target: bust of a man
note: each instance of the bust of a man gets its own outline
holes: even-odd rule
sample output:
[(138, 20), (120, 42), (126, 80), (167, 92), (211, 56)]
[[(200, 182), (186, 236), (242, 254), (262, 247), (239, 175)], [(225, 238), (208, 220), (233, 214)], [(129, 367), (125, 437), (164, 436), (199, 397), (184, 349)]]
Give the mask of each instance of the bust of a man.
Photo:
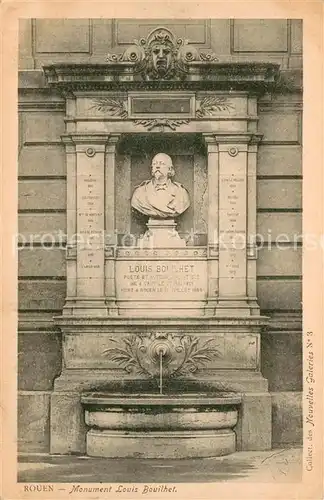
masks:
[(171, 157), (163, 153), (158, 153), (152, 160), (152, 179), (145, 181), (135, 188), (131, 202), (132, 207), (141, 213), (152, 218), (163, 219), (173, 218), (178, 216), (184, 212), (190, 205), (189, 196), (187, 190), (180, 184), (172, 180), (175, 173)]

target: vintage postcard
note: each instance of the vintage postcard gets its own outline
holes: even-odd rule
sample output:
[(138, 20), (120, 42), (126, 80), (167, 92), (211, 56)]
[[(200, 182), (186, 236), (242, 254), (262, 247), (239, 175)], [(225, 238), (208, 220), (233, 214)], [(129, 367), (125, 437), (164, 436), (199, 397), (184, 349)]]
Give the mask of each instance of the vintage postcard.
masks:
[(2, 408), (2, 496), (5, 500), (141, 498), (323, 499), (323, 341), (323, 2), (107, 2), (5, 2), (1, 3), (2, 53)]

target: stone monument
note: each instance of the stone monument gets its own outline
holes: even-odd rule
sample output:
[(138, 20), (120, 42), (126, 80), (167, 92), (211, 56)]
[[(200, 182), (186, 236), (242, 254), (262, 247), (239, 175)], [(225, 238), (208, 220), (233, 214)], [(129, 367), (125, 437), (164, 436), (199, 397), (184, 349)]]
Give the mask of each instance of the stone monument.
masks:
[(147, 247), (153, 248), (158, 247), (181, 247), (185, 246), (185, 241), (180, 238), (178, 233), (175, 228), (174, 218), (182, 214), (190, 206), (189, 195), (185, 188), (179, 183), (172, 181), (175, 171), (170, 156), (163, 153), (159, 153), (152, 159), (152, 179), (142, 182), (134, 191), (131, 202), (133, 208), (150, 218), (147, 224), (147, 231), (139, 242), (139, 246), (144, 248)]
[[(112, 427), (118, 423), (107, 417), (113, 406), (121, 410), (139, 405), (144, 420), (147, 407), (152, 407), (157, 389), (151, 376), (155, 369), (145, 367), (145, 352), (151, 352), (155, 363), (161, 354), (161, 373), (168, 369), (168, 416), (159, 416), (161, 427), (155, 437), (160, 443), (173, 442), (169, 450), (175, 449), (179, 440), (179, 431), (167, 435), (168, 421), (177, 429), (189, 406), (194, 415), (197, 407), (206, 409), (203, 427), (194, 425), (190, 417), (178, 456), (202, 456), (210, 434), (208, 428), (208, 396), (212, 397), (214, 429), (224, 426), (217, 416), (217, 405), (228, 404), (231, 423), (226, 431), (229, 441), (225, 447), (214, 445), (205, 453), (215, 455), (235, 450), (265, 450), (271, 448), (271, 398), (260, 368), (260, 338), (268, 319), (261, 316), (257, 298), (256, 275), (257, 248), (252, 236), (256, 234), (256, 181), (258, 144), (263, 138), (258, 132), (258, 96), (277, 86), (278, 65), (264, 62), (219, 62), (214, 54), (202, 52), (163, 27), (159, 27), (120, 54), (110, 54), (104, 64), (55, 64), (45, 68), (48, 86), (66, 97), (66, 132), (62, 137), (66, 150), (67, 174), (67, 296), (62, 315), (55, 320), (63, 333), (63, 371), (56, 380), (51, 398), (51, 453), (86, 453), (88, 425), (97, 427), (91, 434), (91, 453), (105, 456), (110, 445), (118, 455), (119, 438)], [(141, 423), (134, 415), (123, 428), (124, 456), (141, 450)], [(133, 246), (123, 243), (134, 225), (133, 210), (148, 218), (145, 235), (135, 234)], [(148, 175), (142, 158), (152, 158), (152, 178), (136, 185)], [(199, 236), (192, 242), (184, 240), (181, 225)], [(155, 350), (156, 339), (163, 339), (163, 348)], [(224, 393), (238, 393), (232, 400), (224, 398)], [(86, 237), (87, 245), (82, 244), (74, 235)], [(175, 418), (173, 410), (177, 400), (181, 403)], [(153, 429), (155, 420), (148, 417), (148, 425)], [(190, 448), (193, 434), (195, 438), (195, 449)], [(217, 356), (211, 356), (211, 349), (217, 349)], [(176, 371), (170, 366), (187, 368)], [(183, 396), (196, 393), (193, 399)], [(173, 180), (174, 169), (178, 182)]]

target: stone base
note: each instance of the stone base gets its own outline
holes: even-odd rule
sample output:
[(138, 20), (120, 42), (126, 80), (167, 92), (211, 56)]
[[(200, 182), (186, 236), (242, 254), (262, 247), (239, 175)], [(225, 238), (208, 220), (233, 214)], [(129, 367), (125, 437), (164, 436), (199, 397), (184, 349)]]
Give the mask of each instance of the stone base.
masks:
[(132, 432), (92, 429), (87, 433), (87, 454), (94, 457), (125, 458), (153, 458), (162, 459), (185, 458), (199, 458), (220, 456), (229, 454), (235, 452), (235, 433), (231, 430), (227, 429), (202, 431), (184, 431)]
[(271, 395), (267, 392), (260, 392), (256, 393), (245, 393), (242, 398), (242, 403), (240, 407), (238, 422), (235, 428), (237, 439), (237, 451), (263, 451), (271, 449)]
[(18, 447), (20, 452), (28, 452), (39, 453), (48, 452), (49, 448), (50, 414), (49, 416), (50, 404), (50, 391), (20, 391), (18, 395)]
[[(86, 449), (86, 432), (91, 427), (90, 442), (94, 430), (95, 449), (88, 445), (91, 454), (98, 454), (97, 445), (105, 456), (132, 456), (132, 440), (125, 444), (125, 436), (137, 433), (137, 453), (142, 453), (142, 442), (148, 453), (154, 439), (165, 444), (167, 456), (214, 456), (228, 452), (223, 450), (223, 444), (218, 447), (205, 448), (204, 442), (220, 439), (220, 430), (232, 430), (237, 434), (237, 450), (265, 450), (271, 447), (271, 398), (269, 394), (267, 381), (260, 372), (259, 361), (260, 331), (265, 321), (263, 317), (183, 318), (137, 318), (133, 317), (83, 318), (61, 316), (56, 319), (64, 334), (63, 350), (64, 354), (64, 367), (60, 376), (55, 381), (51, 404), (51, 453), (84, 453)], [(186, 403), (183, 411), (160, 411), (149, 417), (147, 406), (152, 399), (156, 406), (159, 387), (158, 381), (142, 374), (126, 372), (110, 355), (116, 348), (124, 352), (130, 340), (134, 341), (133, 337), (142, 339), (140, 343), (131, 343), (142, 368), (153, 362), (149, 356), (139, 357), (139, 346), (144, 343), (148, 353), (156, 339), (163, 344), (170, 342), (175, 347), (170, 350), (177, 354), (176, 358), (171, 356), (168, 363), (182, 363), (181, 358), (191, 344), (196, 345), (198, 350), (216, 352), (206, 365), (198, 366), (194, 373), (184, 371), (183, 375), (163, 377), (163, 407), (168, 396), (172, 397), (172, 406)], [(201, 410), (202, 402), (196, 400), (189, 404), (185, 394), (203, 397), (203, 406), (212, 395), (230, 392), (239, 393), (240, 399), (237, 424), (232, 421), (232, 411), (228, 407), (226, 419), (207, 409), (204, 415)], [(150, 394), (144, 405), (144, 411), (116, 413), (116, 404), (120, 406), (125, 396), (127, 409), (134, 394)], [(117, 403), (98, 401), (93, 407), (93, 401), (85, 401), (85, 396), (88, 391), (99, 393), (119, 395)], [(177, 436), (170, 444), (169, 432), (184, 436), (181, 442), (186, 444), (177, 451)], [(111, 434), (123, 444), (120, 455), (113, 455), (120, 443), (111, 445)], [(180, 341), (186, 350), (175, 351)], [(112, 454), (107, 455), (106, 446), (107, 441)], [(163, 431), (165, 441), (159, 435)], [(230, 450), (227, 444), (224, 450)]]
[(62, 314), (64, 315), (62, 316), (102, 317), (110, 315), (107, 306), (105, 297), (100, 297), (96, 298), (90, 297), (68, 297), (66, 299)]
[(85, 453), (86, 443), (86, 428), (84, 420), (84, 411), (81, 404), (80, 398), (80, 394), (75, 392), (54, 392), (51, 397), (50, 422), (51, 427), (50, 446), (50, 453), (55, 454), (81, 454)]

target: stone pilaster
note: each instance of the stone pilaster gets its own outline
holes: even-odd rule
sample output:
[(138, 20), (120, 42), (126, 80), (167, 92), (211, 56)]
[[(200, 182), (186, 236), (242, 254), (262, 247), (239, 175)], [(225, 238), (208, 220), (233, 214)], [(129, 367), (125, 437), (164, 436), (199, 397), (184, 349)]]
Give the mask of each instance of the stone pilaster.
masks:
[(263, 136), (260, 135), (253, 135), (248, 146), (247, 181), (247, 253), (247, 292), (248, 302), (250, 306), (251, 314), (260, 315), (260, 309), (257, 300), (256, 278), (257, 272), (256, 270), (257, 256), (256, 235), (257, 231), (257, 154), (258, 144)]
[(76, 209), (76, 194), (77, 190), (76, 167), (76, 148), (71, 136), (63, 136), (62, 139), (65, 145), (66, 154), (67, 188), (66, 204), (67, 214), (66, 222), (67, 234), (66, 261), (66, 275), (67, 281), (66, 304), (63, 311), (64, 314), (70, 314), (70, 301), (73, 301), (77, 294), (77, 271), (76, 266), (77, 242), (75, 236), (77, 232)]
[(116, 148), (121, 134), (111, 134), (107, 140), (105, 154), (105, 288), (106, 303), (108, 307), (108, 314), (113, 315), (118, 315), (118, 310), (116, 304), (115, 275), (115, 258), (117, 242), (116, 213), (116, 206), (115, 202), (116, 196)]
[(218, 242), (219, 218), (218, 219), (219, 205), (219, 161), (218, 146), (214, 135), (210, 134), (203, 134), (207, 148), (207, 168), (208, 190), (208, 208), (207, 227), (208, 231), (207, 236), (207, 268), (208, 282), (206, 315), (214, 315), (218, 297), (218, 255), (219, 251)]
[(216, 314), (249, 315), (246, 299), (247, 292), (246, 287), (246, 268), (247, 264), (246, 253), (247, 227), (247, 142), (249, 137), (233, 135), (217, 136), (219, 152), (219, 243), (219, 301)]
[(208, 278), (209, 282), (206, 314), (245, 316), (259, 313), (256, 296), (256, 249), (253, 238), (256, 233), (256, 160), (257, 144), (259, 137), (254, 134), (225, 134), (205, 135), (208, 157)]
[(67, 209), (68, 229), (67, 262), (68, 276), (67, 295), (64, 314), (83, 315), (107, 315), (107, 307), (105, 301), (105, 159), (107, 135), (90, 135), (73, 133), (63, 137), (67, 150), (67, 166), (68, 170), (67, 179)]

